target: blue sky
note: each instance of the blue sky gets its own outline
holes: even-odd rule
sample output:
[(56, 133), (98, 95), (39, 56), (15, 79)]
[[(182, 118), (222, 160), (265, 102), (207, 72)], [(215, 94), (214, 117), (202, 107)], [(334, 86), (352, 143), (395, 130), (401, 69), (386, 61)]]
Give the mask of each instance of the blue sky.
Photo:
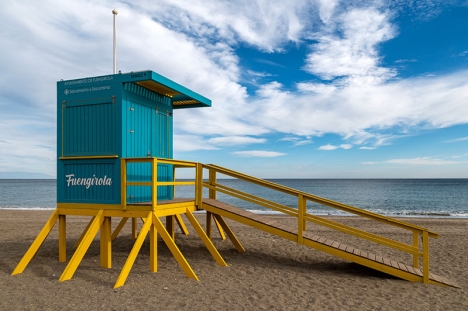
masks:
[(214, 104), (211, 108), (179, 110), (174, 113), (174, 158), (217, 164), (262, 178), (468, 178), (468, 1), (370, 0), (344, 1), (335, 0), (293, 1), (240, 0), (228, 1), (213, 0), (107, 1), (4, 1), (0, 15), (0, 145), (0, 177), (56, 177), (56, 81), (112, 74), (112, 9), (117, 8), (118, 50), (118, 70), (124, 72), (151, 69), (211, 99)]

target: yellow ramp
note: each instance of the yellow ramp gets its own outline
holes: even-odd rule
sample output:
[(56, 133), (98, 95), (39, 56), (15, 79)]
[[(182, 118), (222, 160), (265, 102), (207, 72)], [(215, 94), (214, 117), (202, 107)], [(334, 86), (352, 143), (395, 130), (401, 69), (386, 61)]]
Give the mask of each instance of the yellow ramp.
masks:
[[(302, 244), (307, 246), (379, 271), (413, 282), (423, 282), (423, 274), (420, 269), (398, 262), (389, 259), (369, 252), (363, 251), (345, 244), (322, 237), (316, 235), (309, 232), (304, 232), (302, 239)], [(261, 216), (213, 199), (203, 199), (203, 209), (214, 214), (222, 216), (269, 233), (298, 243), (298, 238), (297, 229), (285, 225), (267, 217)], [(430, 273), (429, 276), (429, 283), (434, 284), (455, 287), (459, 287), (458, 285), (443, 277)]]

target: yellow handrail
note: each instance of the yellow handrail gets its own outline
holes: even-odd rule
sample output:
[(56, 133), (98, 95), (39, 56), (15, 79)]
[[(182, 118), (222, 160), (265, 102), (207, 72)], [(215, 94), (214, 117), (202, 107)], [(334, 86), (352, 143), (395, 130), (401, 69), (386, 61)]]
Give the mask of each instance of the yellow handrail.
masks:
[[(429, 250), (428, 237), (438, 238), (438, 233), (431, 231), (426, 228), (403, 221), (381, 215), (307, 193), (281, 185), (244, 174), (215, 165), (210, 164), (202, 166), (209, 171), (209, 181), (202, 184), (210, 190), (210, 198), (216, 198), (217, 191), (248, 201), (255, 204), (287, 214), (298, 218), (298, 243), (302, 243), (303, 235), (303, 231), (305, 231), (305, 221), (309, 221), (324, 226), (380, 244), (389, 247), (405, 252), (413, 256), (413, 266), (418, 269), (419, 263), (419, 258), (423, 257), (423, 281), (427, 284), (429, 277)], [(413, 232), (413, 244), (411, 245), (390, 239), (345, 225), (325, 218), (310, 214), (306, 212), (306, 202), (307, 200), (320, 204), (378, 221)], [(298, 197), (298, 205), (297, 209), (292, 208), (222, 185), (216, 182), (216, 173), (218, 173), (277, 191), (281, 192)], [(419, 237), (422, 239), (422, 251), (420, 250)]]
[(427, 231), (430, 237), (434, 238), (438, 238), (438, 233), (431, 231), (426, 228), (422, 227), (406, 222), (388, 217), (341, 203), (307, 193), (281, 185), (244, 174), (211, 164), (207, 165), (204, 165), (204, 168), (213, 170), (225, 175), (243, 180), (291, 195), (296, 196), (300, 194), (304, 196), (305, 199), (324, 205), (357, 215), (387, 223), (396, 226), (413, 231), (417, 231), (420, 233)]
[[(198, 180), (190, 181), (157, 181), (157, 168), (158, 164), (168, 164), (172, 165), (174, 169), (177, 168), (189, 167), (196, 168), (196, 171), (201, 170), (198, 163), (194, 162), (170, 159), (150, 157), (143, 157), (139, 158), (121, 158), (121, 204), (124, 210), (127, 208), (127, 200), (126, 196), (127, 190), (127, 186), (152, 186), (151, 196), (152, 198), (151, 204), (153, 209), (157, 208), (157, 186), (179, 186), (196, 185)], [(127, 163), (151, 163), (151, 181), (127, 181)], [(196, 197), (201, 196), (201, 191), (196, 191)]]

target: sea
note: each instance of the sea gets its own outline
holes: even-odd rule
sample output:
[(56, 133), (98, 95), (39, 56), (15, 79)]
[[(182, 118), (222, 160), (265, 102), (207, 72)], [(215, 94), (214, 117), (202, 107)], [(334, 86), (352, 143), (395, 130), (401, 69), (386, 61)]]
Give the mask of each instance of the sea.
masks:
[[(412, 217), (468, 218), (468, 179), (271, 179), (269, 181), (318, 196), (387, 216)], [(56, 180), (50, 179), (0, 179), (0, 209), (39, 210), (53, 210), (56, 205)], [(297, 197), (275, 191), (234, 179), (219, 179), (218, 183), (291, 207), (297, 208)], [(261, 214), (273, 214), (278, 213), (257, 205), (219, 193), (217, 199), (250, 211)], [(338, 210), (308, 201), (307, 206), (307, 212), (318, 215), (352, 215)], [(194, 191), (193, 186), (177, 186), (175, 192), (177, 197), (193, 197)], [(208, 197), (208, 193), (204, 190), (204, 197)]]

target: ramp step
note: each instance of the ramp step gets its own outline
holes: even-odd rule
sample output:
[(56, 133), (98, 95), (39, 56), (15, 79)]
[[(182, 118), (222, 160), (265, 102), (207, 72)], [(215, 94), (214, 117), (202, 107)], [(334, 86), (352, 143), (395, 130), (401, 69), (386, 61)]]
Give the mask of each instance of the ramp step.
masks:
[[(351, 246), (328, 239), (309, 232), (303, 232), (303, 239), (321, 245), (320, 250), (374, 269), (399, 277), (401, 274), (391, 272), (397, 270), (414, 276), (422, 281), (423, 274), (421, 270), (413, 267), (375, 254), (360, 250)], [(203, 208), (208, 211), (228, 218), (234, 218), (239, 221), (239, 217), (271, 227), (273, 229), (285, 232), (297, 236), (297, 230), (293, 228), (278, 222), (273, 219), (257, 214), (252, 213), (234, 206), (212, 199), (203, 199)], [(440, 276), (429, 273), (430, 280), (438, 284), (454, 287), (459, 287), (458, 285)], [(371, 262), (380, 264), (381, 268), (376, 268)], [(311, 245), (311, 243), (307, 243), (307, 246), (318, 248)], [(408, 277), (408, 279), (414, 279), (414, 277)], [(342, 256), (339, 255), (341, 250)], [(261, 229), (260, 225), (257, 229)], [(247, 221), (245, 224), (249, 224)]]

